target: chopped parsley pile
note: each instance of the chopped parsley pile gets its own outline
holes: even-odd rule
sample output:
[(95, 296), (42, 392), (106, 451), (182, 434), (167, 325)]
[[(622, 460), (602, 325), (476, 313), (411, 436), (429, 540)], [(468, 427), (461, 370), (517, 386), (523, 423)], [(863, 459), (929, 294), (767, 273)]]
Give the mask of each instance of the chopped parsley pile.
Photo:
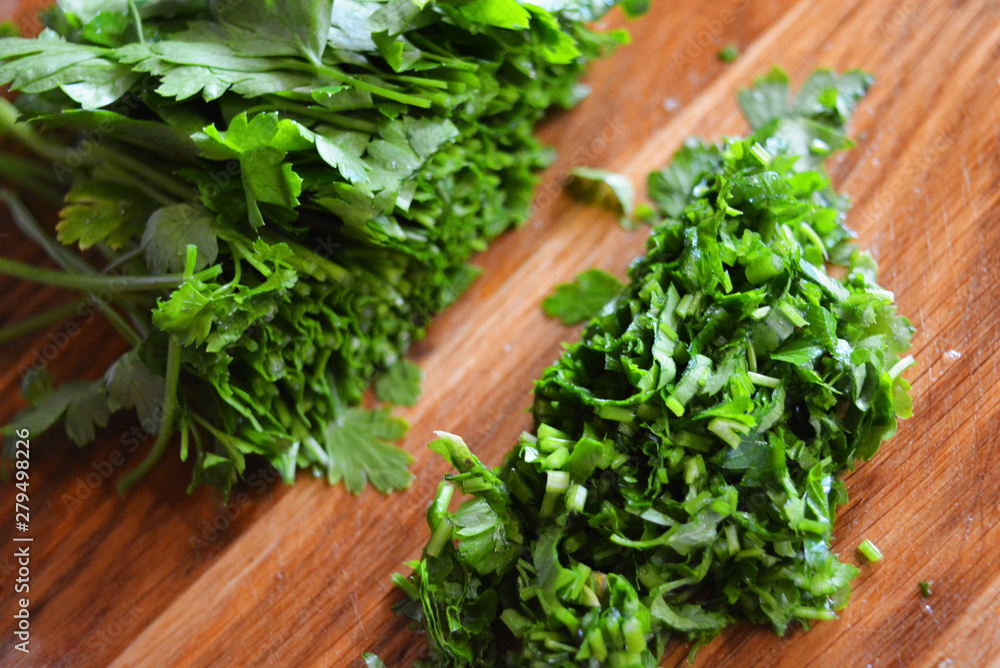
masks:
[[(497, 470), (483, 466), (459, 437), (443, 433), (430, 446), (458, 470), (443, 483), (427, 514), (431, 537), (410, 578), (395, 577), (408, 596), (401, 608), (423, 623), (432, 666), (655, 666), (669, 638), (685, 638), (696, 649), (731, 624), (746, 622), (766, 624), (782, 635), (791, 624), (830, 620), (847, 604), (856, 569), (830, 551), (836, 511), (848, 498), (839, 474), (873, 455), (912, 411), (904, 371), (913, 328), (894, 308), (893, 295), (877, 285), (874, 259), (854, 247), (845, 221), (848, 201), (833, 191), (822, 163), (831, 152), (850, 146), (843, 127), (871, 82), (861, 72), (814, 74), (792, 100), (786, 76), (776, 70), (739, 96), (753, 134), (712, 145), (691, 141), (647, 185), (656, 212), (647, 256), (631, 266), (628, 285), (601, 311), (535, 385), (534, 433), (525, 433)], [(447, 509), (455, 487), (469, 497), (454, 514)], [(608, 285), (589, 278), (601, 294)]]
[[(410, 485), (409, 455), (390, 443), (405, 434), (406, 424), (384, 407), (371, 412), (357, 407), (371, 380), (386, 373), (377, 388), (386, 400), (410, 405), (419, 375), (399, 358), (423, 334), (429, 318), (453, 301), (478, 274), (467, 259), (528, 214), (537, 173), (552, 157), (531, 133), (550, 106), (572, 106), (585, 92), (577, 82), (585, 63), (623, 41), (622, 33), (598, 34), (584, 26), (616, 3), (567, 0), (541, 5), (508, 0), (128, 0), (64, 0), (44, 14), (46, 28), (37, 39), (0, 39), (0, 81), (21, 92), (16, 106), (0, 106), (0, 131), (20, 140), (40, 159), (0, 153), (4, 176), (39, 194), (65, 198), (54, 240), (9, 193), (2, 193), (19, 227), (47, 251), (60, 270), (45, 269), (0, 258), (0, 273), (83, 291), (132, 347), (97, 380), (58, 384), (41, 367), (26, 374), (23, 393), (29, 405), (2, 433), (24, 426), (36, 436), (63, 419), (70, 439), (83, 446), (120, 409), (135, 409), (145, 430), (157, 436), (146, 459), (120, 482), (124, 489), (150, 470), (179, 432), (180, 458), (194, 460), (192, 485), (207, 483), (227, 492), (245, 469), (247, 455), (260, 455), (290, 481), (302, 467), (359, 493), (368, 481), (384, 493)], [(54, 322), (63, 310), (32, 319), (38, 325)]]

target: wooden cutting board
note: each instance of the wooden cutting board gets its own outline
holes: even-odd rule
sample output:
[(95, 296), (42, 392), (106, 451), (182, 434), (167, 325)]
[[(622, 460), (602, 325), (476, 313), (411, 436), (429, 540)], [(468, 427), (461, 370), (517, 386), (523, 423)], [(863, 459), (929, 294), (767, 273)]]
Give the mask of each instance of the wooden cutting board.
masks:
[[(649, 15), (629, 25), (634, 42), (591, 70), (592, 96), (573, 111), (552, 118), (541, 133), (562, 155), (544, 177), (533, 218), (476, 259), (485, 274), (457, 304), (439, 318), (411, 355), (426, 371), (425, 393), (416, 408), (403, 412), (414, 426), (404, 445), (416, 458), (417, 480), (410, 491), (386, 497), (369, 490), (356, 498), (302, 474), (293, 488), (253, 477), (223, 510), (206, 490), (184, 494), (190, 471), (172, 455), (124, 499), (113, 484), (144, 452), (129, 453), (135, 418), (116, 418), (94, 446), (78, 451), (60, 433), (33, 440), (31, 471), (31, 655), (14, 651), (14, 487), (0, 485), (0, 664), (7, 666), (349, 666), (363, 650), (378, 652), (389, 666), (408, 666), (424, 651), (424, 641), (388, 608), (398, 597), (388, 576), (420, 553), (428, 535), (422, 515), (446, 466), (424, 447), (436, 428), (462, 434), (486, 462), (496, 464), (525, 427), (532, 381), (576, 333), (542, 317), (538, 304), (554, 285), (595, 264), (620, 276), (643, 247), (645, 232), (623, 232), (609, 214), (575, 204), (560, 187), (571, 167), (584, 164), (620, 171), (637, 180), (665, 163), (687, 135), (711, 138), (747, 131), (734, 103), (735, 91), (778, 63), (799, 83), (817, 66), (868, 69), (878, 81), (851, 125), (859, 146), (830, 165), (835, 184), (856, 201), (850, 222), (878, 258), (884, 282), (915, 325), (913, 382), (916, 414), (874, 460), (847, 477), (851, 503), (839, 514), (835, 549), (854, 564), (859, 541), (871, 538), (887, 555), (880, 565), (861, 564), (852, 603), (839, 620), (779, 638), (765, 628), (732, 629), (698, 653), (695, 666), (1000, 666), (1000, 440), (997, 436), (1000, 248), (1000, 6), (994, 1), (782, 0), (657, 3)], [(80, 325), (65, 346), (57, 344), (65, 325), (0, 349), (0, 423), (20, 406), (18, 368), (49, 352), (56, 378), (95, 377), (124, 349), (109, 327), (97, 319)], [(9, 324), (67, 298), (56, 291), (0, 279), (0, 323)], [(40, 262), (43, 256), (0, 218), (0, 254)], [(743, 52), (736, 64), (722, 65), (715, 53), (731, 42)], [(664, 665), (682, 665), (687, 648), (673, 644)], [(23, 6), (2, 8), (22, 21), (32, 14)], [(932, 581), (932, 597), (922, 599), (917, 581)], [(626, 24), (616, 12), (606, 27)]]

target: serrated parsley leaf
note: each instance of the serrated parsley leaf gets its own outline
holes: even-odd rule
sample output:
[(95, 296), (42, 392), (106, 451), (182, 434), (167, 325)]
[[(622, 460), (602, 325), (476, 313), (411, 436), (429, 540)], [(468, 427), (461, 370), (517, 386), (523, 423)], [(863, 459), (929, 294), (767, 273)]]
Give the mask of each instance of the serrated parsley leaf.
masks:
[(472, 567), (481, 573), (499, 572), (506, 568), (520, 552), (520, 545), (508, 540), (505, 519), (489, 504), (483, 499), (474, 499), (462, 505), (454, 515), (455, 536), (459, 541), (459, 551)]
[(871, 75), (855, 69), (839, 76), (826, 69), (815, 71), (804, 84), (796, 96), (791, 95), (788, 76), (776, 67), (767, 75), (757, 80), (752, 88), (740, 91), (738, 97), (741, 110), (754, 130), (763, 130), (771, 124), (781, 122), (768, 135), (764, 145), (772, 153), (782, 153), (798, 156), (796, 168), (801, 171), (815, 169), (830, 153), (852, 145), (844, 132), (844, 126), (873, 81)]
[(104, 378), (112, 411), (120, 408), (135, 409), (144, 430), (152, 434), (157, 430), (162, 417), (162, 409), (165, 387), (164, 377), (151, 371), (140, 358), (137, 350), (133, 350), (120, 357), (107, 371)]
[(542, 308), (547, 316), (558, 318), (567, 326), (582, 322), (599, 314), (611, 302), (617, 297), (624, 284), (615, 277), (597, 268), (593, 268), (580, 273), (573, 282), (558, 285), (552, 294), (542, 302)]
[(108, 105), (121, 97), (140, 77), (137, 73), (109, 58), (106, 49), (67, 42), (53, 33), (45, 33), (38, 39), (8, 38), (0, 42), (0, 70), (0, 84), (10, 83), (12, 87), (27, 93), (39, 93), (59, 88), (84, 108), (92, 109)]
[(380, 376), (376, 380), (374, 386), (376, 395), (380, 401), (403, 406), (414, 406), (421, 392), (421, 385), (423, 378), (423, 371), (418, 365), (404, 358), (397, 361), (393, 364)]
[(121, 248), (137, 235), (141, 235), (146, 222), (155, 207), (152, 201), (139, 193), (125, 191), (121, 185), (106, 181), (92, 180), (75, 185), (67, 194), (57, 227), (58, 240), (64, 244), (78, 243), (81, 249), (87, 249), (98, 243), (105, 243), (113, 249)]
[(206, 210), (189, 204), (181, 203), (157, 209), (149, 218), (141, 242), (145, 249), (147, 262), (154, 273), (182, 273), (185, 267), (186, 249), (190, 243), (198, 248), (197, 259), (194, 270), (199, 271), (215, 262), (218, 252), (218, 243), (216, 235), (212, 228), (214, 216)]
[(753, 86), (747, 89), (739, 91), (737, 97), (740, 110), (753, 130), (764, 126), (771, 121), (786, 117), (792, 108), (790, 96), (790, 81), (786, 73), (779, 68), (775, 67), (766, 75), (755, 80)]
[[(319, 64), (326, 46), (331, 23), (333, 0), (243, 0), (237, 3), (221, 3), (217, 5), (216, 16), (225, 24), (233, 29), (230, 35), (230, 43), (248, 54), (259, 52), (269, 55), (281, 53), (283, 49), (292, 48), (311, 62)], [(246, 48), (248, 44), (254, 44), (254, 52)]]
[(293, 251), (284, 243), (271, 246), (258, 239), (251, 248), (231, 246), (243, 259), (252, 259), (252, 267), (261, 280), (253, 281), (255, 285), (207, 282), (221, 271), (217, 265), (189, 278), (166, 299), (159, 302), (152, 315), (153, 323), (163, 330), (177, 335), (183, 345), (200, 344), (209, 339), (208, 349), (213, 353), (236, 341), (251, 326), (259, 320), (273, 314), (279, 305), (287, 300), (287, 291), (298, 282), (298, 273), (287, 263)]
[(11, 437), (16, 429), (26, 429), (34, 436), (40, 435), (65, 416), (67, 433), (76, 444), (83, 445), (91, 441), (95, 432), (95, 425), (105, 427), (111, 413), (102, 380), (96, 381), (69, 381), (39, 396), (34, 396), (31, 405), (19, 412), (1, 432), (6, 436)]
[(369, 481), (379, 491), (385, 493), (408, 488), (414, 477), (408, 468), (413, 460), (412, 456), (392, 443), (404, 437), (408, 429), (408, 423), (401, 418), (393, 417), (389, 409), (368, 410), (360, 408), (349, 408), (325, 430), (325, 448), (328, 458), (327, 479), (331, 484), (343, 481), (347, 490), (358, 495)]
[(83, 383), (76, 393), (74, 400), (68, 405), (65, 420), (66, 432), (78, 447), (90, 443), (95, 437), (97, 427), (106, 427), (112, 411), (107, 390), (103, 381), (99, 380), (94, 382)]

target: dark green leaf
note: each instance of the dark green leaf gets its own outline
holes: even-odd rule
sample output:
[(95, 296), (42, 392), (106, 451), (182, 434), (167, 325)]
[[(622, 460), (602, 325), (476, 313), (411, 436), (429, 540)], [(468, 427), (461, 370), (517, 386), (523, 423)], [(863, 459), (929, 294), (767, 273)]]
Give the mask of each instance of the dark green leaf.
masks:
[(573, 325), (598, 315), (617, 297), (623, 286), (620, 280), (597, 268), (593, 268), (581, 273), (572, 283), (561, 284), (556, 287), (555, 291), (541, 303), (546, 316), (559, 318), (565, 326)]

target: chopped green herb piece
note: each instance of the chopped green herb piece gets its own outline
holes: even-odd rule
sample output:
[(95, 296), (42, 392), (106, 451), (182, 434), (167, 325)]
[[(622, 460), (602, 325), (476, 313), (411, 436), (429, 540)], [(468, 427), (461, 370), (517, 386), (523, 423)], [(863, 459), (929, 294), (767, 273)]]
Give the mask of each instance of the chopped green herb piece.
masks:
[(740, 54), (738, 47), (733, 44), (729, 44), (718, 52), (718, 58), (721, 62), (729, 64), (736, 61)]
[(606, 308), (619, 294), (623, 284), (619, 279), (597, 268), (593, 268), (580, 273), (573, 282), (558, 285), (552, 294), (541, 303), (546, 316), (559, 318), (563, 324), (568, 326), (590, 319)]
[(614, 210), (626, 219), (631, 216), (635, 208), (635, 189), (630, 179), (623, 175), (596, 168), (584, 167), (578, 167), (570, 172), (575, 179), (570, 190), (586, 201), (601, 206), (605, 206)]
[(365, 664), (366, 668), (386, 668), (385, 663), (376, 655), (369, 652), (362, 653), (362, 658)]
[(870, 562), (877, 562), (882, 560), (883, 556), (882, 552), (881, 552), (870, 539), (865, 539), (858, 547), (858, 551)]
[(919, 581), (918, 584), (920, 588), (923, 597), (926, 598), (931, 596), (931, 583), (926, 581)]

